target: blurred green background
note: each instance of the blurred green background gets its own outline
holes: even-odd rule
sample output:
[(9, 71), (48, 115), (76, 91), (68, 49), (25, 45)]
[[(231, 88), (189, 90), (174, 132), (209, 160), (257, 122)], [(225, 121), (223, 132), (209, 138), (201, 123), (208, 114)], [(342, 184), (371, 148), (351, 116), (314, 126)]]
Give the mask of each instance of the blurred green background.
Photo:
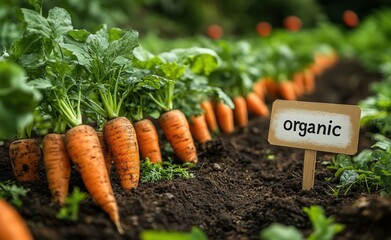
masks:
[[(239, 1), (217, 0), (86, 0), (46, 0), (44, 4), (44, 13), (50, 8), (57, 6), (67, 9), (72, 14), (73, 24), (78, 28), (85, 28), (91, 31), (100, 24), (105, 23), (110, 27), (132, 28), (140, 32), (141, 37), (148, 33), (154, 33), (161, 37), (175, 37), (190, 36), (200, 34), (206, 35), (208, 25), (217, 24), (223, 28), (225, 35), (234, 35), (255, 34), (255, 26), (260, 21), (269, 21), (274, 28), (282, 27), (284, 16), (295, 15), (301, 19), (305, 28), (316, 27), (320, 22), (330, 21), (343, 26), (342, 16), (343, 10), (350, 9), (356, 12), (361, 20), (378, 8), (391, 7), (391, 0), (270, 0), (251, 0)], [(17, 21), (17, 9), (21, 7), (30, 7), (26, 0), (0, 0), (0, 46), (7, 46), (19, 35)]]

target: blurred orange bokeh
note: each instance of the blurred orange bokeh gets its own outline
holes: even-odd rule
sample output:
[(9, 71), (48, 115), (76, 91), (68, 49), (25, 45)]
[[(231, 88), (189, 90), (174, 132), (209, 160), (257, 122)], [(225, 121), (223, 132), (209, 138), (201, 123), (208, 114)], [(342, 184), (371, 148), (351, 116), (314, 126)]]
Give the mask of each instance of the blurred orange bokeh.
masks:
[(256, 31), (260, 36), (265, 37), (270, 35), (272, 31), (272, 27), (270, 23), (265, 21), (263, 21), (259, 22), (256, 26)]
[(302, 26), (302, 22), (300, 18), (296, 16), (291, 15), (284, 18), (284, 20), (283, 24), (286, 29), (290, 31), (296, 31), (300, 30)]
[(213, 24), (208, 27), (207, 32), (208, 36), (212, 39), (218, 39), (222, 37), (223, 35), (223, 31), (222, 27), (216, 24)]
[(358, 16), (354, 11), (350, 10), (345, 10), (342, 17), (343, 17), (343, 20), (346, 26), (351, 27), (351, 28), (357, 26), (359, 22), (359, 20)]

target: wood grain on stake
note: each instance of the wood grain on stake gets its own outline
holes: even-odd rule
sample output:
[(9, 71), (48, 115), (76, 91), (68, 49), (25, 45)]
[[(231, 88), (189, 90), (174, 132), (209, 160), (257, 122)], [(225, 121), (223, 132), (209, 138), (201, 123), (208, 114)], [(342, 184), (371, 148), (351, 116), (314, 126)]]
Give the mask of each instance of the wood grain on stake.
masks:
[(315, 171), (316, 157), (317, 151), (313, 150), (305, 150), (304, 157), (303, 174), (302, 189), (304, 190), (308, 190), (313, 188), (314, 184)]
[(273, 103), (268, 140), (270, 144), (275, 145), (305, 149), (303, 173), (303, 190), (307, 190), (313, 188), (314, 182), (316, 155), (316, 151), (321, 151), (354, 155), (357, 151), (358, 140), (360, 125), (360, 117), (361, 111), (359, 107), (355, 105), (332, 104), (296, 101), (277, 100)]

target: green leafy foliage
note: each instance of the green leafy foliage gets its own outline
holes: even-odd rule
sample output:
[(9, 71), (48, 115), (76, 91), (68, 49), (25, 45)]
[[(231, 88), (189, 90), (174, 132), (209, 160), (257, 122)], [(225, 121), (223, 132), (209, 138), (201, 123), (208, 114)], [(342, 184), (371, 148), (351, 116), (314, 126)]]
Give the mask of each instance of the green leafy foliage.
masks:
[[(185, 116), (190, 116), (200, 111), (199, 106), (202, 100), (197, 94), (204, 94), (218, 91), (207, 87), (207, 81), (200, 85), (198, 80), (203, 76), (209, 75), (214, 69), (218, 67), (220, 60), (216, 52), (210, 49), (197, 47), (185, 48), (177, 48), (167, 52), (162, 52), (159, 54), (155, 55), (140, 47), (135, 49), (134, 56), (133, 67), (144, 71), (154, 78), (143, 78), (151, 80), (160, 80), (158, 82), (154, 81), (152, 85), (143, 83), (138, 85), (143, 89), (139, 91), (148, 96), (150, 104), (155, 104), (157, 111), (162, 112), (171, 110), (175, 107), (185, 111)], [(157, 75), (161, 79), (156, 79)]]
[(147, 157), (145, 160), (141, 162), (141, 182), (156, 182), (162, 180), (171, 180), (174, 178), (178, 178), (191, 179), (195, 175), (188, 170), (194, 165), (189, 163), (180, 165), (178, 164), (173, 164), (172, 160), (164, 161), (161, 163), (151, 163)]
[(78, 217), (79, 208), (80, 202), (84, 200), (87, 196), (87, 194), (83, 192), (80, 192), (79, 188), (75, 187), (71, 195), (67, 196), (64, 206), (61, 207), (56, 215), (58, 219), (62, 219), (72, 221), (77, 221)]
[[(391, 135), (391, 77), (389, 77), (384, 80), (378, 83), (370, 84), (375, 94), (359, 102), (359, 104), (362, 110), (361, 119), (361, 125), (366, 126), (373, 132), (378, 132), (384, 135)], [(387, 68), (391, 69), (391, 64)], [(391, 72), (391, 70), (386, 69)]]
[(168, 231), (146, 230), (141, 233), (140, 238), (143, 240), (206, 240), (208, 239), (204, 232), (200, 228), (196, 227), (193, 227), (190, 232), (169, 231)]
[(312, 233), (305, 239), (302, 234), (298, 229), (293, 226), (287, 226), (276, 223), (272, 224), (261, 232), (260, 237), (263, 240), (305, 240), (303, 239), (312, 240), (332, 240), (336, 234), (340, 232), (344, 229), (344, 225), (337, 223), (335, 223), (333, 217), (326, 217), (324, 214), (324, 209), (320, 206), (312, 206), (308, 207), (304, 207), (303, 210), (308, 216), (311, 222), (313, 229)]
[(261, 68), (260, 63), (256, 57), (256, 51), (252, 47), (248, 41), (235, 41), (235, 42), (220, 40), (218, 42), (206, 41), (206, 40), (202, 43), (207, 47), (214, 49), (221, 58), (221, 63), (218, 68), (211, 72), (209, 79), (210, 86), (219, 87), (232, 98), (238, 95), (246, 96), (249, 91), (251, 91), (253, 82), (257, 80), (261, 75)]
[(339, 183), (333, 191), (336, 197), (342, 189), (346, 195), (354, 186), (370, 192), (374, 190), (381, 190), (387, 195), (391, 194), (391, 165), (390, 161), (391, 157), (391, 140), (384, 136), (376, 133), (373, 138), (377, 141), (372, 147), (372, 149), (365, 149), (358, 154), (352, 157), (341, 154), (337, 155), (333, 161), (332, 165), (327, 168), (335, 170), (335, 177), (339, 179)]
[(0, 182), (0, 198), (2, 198), (14, 206), (19, 207), (21, 207), (23, 203), (20, 197), (24, 197), (27, 193), (30, 190), (20, 186), (17, 186), (14, 182), (8, 181), (4, 182)]
[(273, 223), (268, 227), (266, 229), (262, 230), (260, 237), (263, 240), (303, 240), (304, 238), (302, 234), (298, 229), (293, 226), (288, 226), (277, 223)]
[[(360, 23), (360, 27), (348, 35), (347, 42), (353, 47), (354, 51), (354, 57), (357, 57), (361, 62), (367, 69), (375, 72), (379, 71), (383, 63), (390, 61), (391, 48), (389, 46), (389, 37), (391, 33), (391, 23), (390, 19), (391, 15), (391, 10), (388, 8), (383, 8), (375, 11), (369, 16)], [(372, 36), (369, 38), (364, 36)]]
[(302, 210), (309, 216), (311, 223), (313, 227), (313, 232), (308, 236), (307, 240), (332, 240), (336, 234), (340, 232), (344, 229), (344, 225), (338, 223), (334, 223), (334, 219), (331, 217), (327, 217), (324, 215), (324, 211), (322, 207), (318, 206), (309, 206), (311, 207), (306, 207)]
[(17, 134), (18, 130), (25, 128), (33, 121), (33, 112), (41, 99), (41, 94), (36, 90), (28, 85), (26, 81), (26, 75), (22, 68), (15, 64), (7, 62), (0, 62), (0, 113), (0, 139), (6, 139)]

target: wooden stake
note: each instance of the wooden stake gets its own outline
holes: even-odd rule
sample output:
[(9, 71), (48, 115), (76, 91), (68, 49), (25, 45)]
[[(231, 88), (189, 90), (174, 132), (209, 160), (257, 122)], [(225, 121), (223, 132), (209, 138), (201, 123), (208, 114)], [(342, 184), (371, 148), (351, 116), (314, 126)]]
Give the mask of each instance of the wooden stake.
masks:
[(314, 185), (315, 169), (316, 159), (316, 155), (317, 151), (315, 150), (307, 150), (306, 148), (304, 155), (303, 177), (302, 186), (302, 190), (308, 190), (312, 189)]

